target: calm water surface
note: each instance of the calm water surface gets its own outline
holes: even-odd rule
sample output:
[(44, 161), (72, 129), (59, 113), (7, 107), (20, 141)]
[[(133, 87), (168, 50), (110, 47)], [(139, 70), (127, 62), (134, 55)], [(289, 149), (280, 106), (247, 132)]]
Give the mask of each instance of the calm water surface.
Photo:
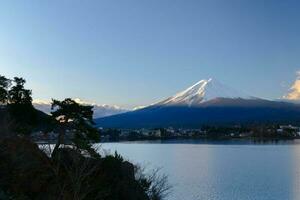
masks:
[(162, 172), (168, 175), (170, 184), (173, 186), (172, 193), (168, 198), (170, 200), (273, 200), (296, 200), (300, 199), (300, 140), (285, 142), (254, 143), (249, 141), (206, 142), (208, 141), (187, 140), (177, 141), (153, 142), (115, 143), (107, 143), (101, 144), (102, 148), (112, 153), (116, 151), (132, 162), (140, 164), (149, 168), (162, 168)]

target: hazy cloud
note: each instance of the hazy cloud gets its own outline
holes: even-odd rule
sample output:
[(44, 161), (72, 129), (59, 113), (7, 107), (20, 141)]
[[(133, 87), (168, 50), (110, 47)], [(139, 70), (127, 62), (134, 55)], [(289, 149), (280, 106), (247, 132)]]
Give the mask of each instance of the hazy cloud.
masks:
[(289, 93), (283, 97), (283, 98), (291, 100), (300, 100), (300, 70), (299, 72), (298, 70), (296, 79), (293, 84), (290, 88)]

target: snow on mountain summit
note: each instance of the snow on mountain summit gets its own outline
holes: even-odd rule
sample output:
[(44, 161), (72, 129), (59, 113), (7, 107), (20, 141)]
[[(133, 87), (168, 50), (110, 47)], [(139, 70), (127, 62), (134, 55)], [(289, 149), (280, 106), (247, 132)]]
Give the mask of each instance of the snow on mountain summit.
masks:
[(181, 105), (196, 106), (207, 101), (218, 98), (231, 98), (235, 99), (239, 98), (244, 99), (251, 99), (251, 97), (245, 94), (227, 86), (217, 81), (210, 78), (211, 79), (205, 80), (201, 80), (192, 86), (181, 92), (180, 92), (173, 96), (165, 100), (158, 103), (160, 105)]
[[(120, 107), (115, 105), (99, 104), (92, 102), (87, 101), (77, 98), (73, 99), (78, 103), (80, 104), (87, 105), (92, 105), (94, 114), (93, 115), (94, 118), (98, 118), (110, 116), (123, 113), (130, 111), (130, 110), (123, 108)], [(42, 111), (48, 114), (50, 114), (51, 110), (51, 101), (35, 99), (34, 101), (33, 99), (33, 106), (37, 109)]]

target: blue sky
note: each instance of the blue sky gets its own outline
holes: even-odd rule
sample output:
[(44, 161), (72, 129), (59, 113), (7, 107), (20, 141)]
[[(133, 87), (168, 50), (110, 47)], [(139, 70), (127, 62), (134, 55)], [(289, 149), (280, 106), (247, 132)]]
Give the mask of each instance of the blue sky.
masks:
[(99, 103), (114, 104), (126, 107), (149, 104), (171, 95), (193, 84), (201, 79), (212, 77), (228, 85), (252, 95), (272, 99), (283, 96), (296, 79), (296, 73), (300, 68), (300, 1), (260, 0), (196, 0), (169, 0), (135, 0), (119, 1), (115, 0), (63, 1), (41, 1), (37, 0), (18, 1), (1, 1), (0, 12), (0, 73), (9, 77), (20, 76), (27, 78), (29, 88), (33, 89), (34, 98), (41, 99), (77, 97)]

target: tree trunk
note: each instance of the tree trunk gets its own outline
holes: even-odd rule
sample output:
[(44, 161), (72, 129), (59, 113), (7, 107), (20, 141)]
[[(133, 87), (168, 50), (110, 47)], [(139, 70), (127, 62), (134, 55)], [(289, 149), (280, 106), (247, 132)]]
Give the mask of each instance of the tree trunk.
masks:
[(64, 144), (64, 134), (65, 136), (64, 131), (62, 127), (59, 131), (59, 133), (56, 144), (52, 152), (51, 157), (55, 156), (55, 154), (56, 154), (58, 150), (60, 145), (63, 144)]

